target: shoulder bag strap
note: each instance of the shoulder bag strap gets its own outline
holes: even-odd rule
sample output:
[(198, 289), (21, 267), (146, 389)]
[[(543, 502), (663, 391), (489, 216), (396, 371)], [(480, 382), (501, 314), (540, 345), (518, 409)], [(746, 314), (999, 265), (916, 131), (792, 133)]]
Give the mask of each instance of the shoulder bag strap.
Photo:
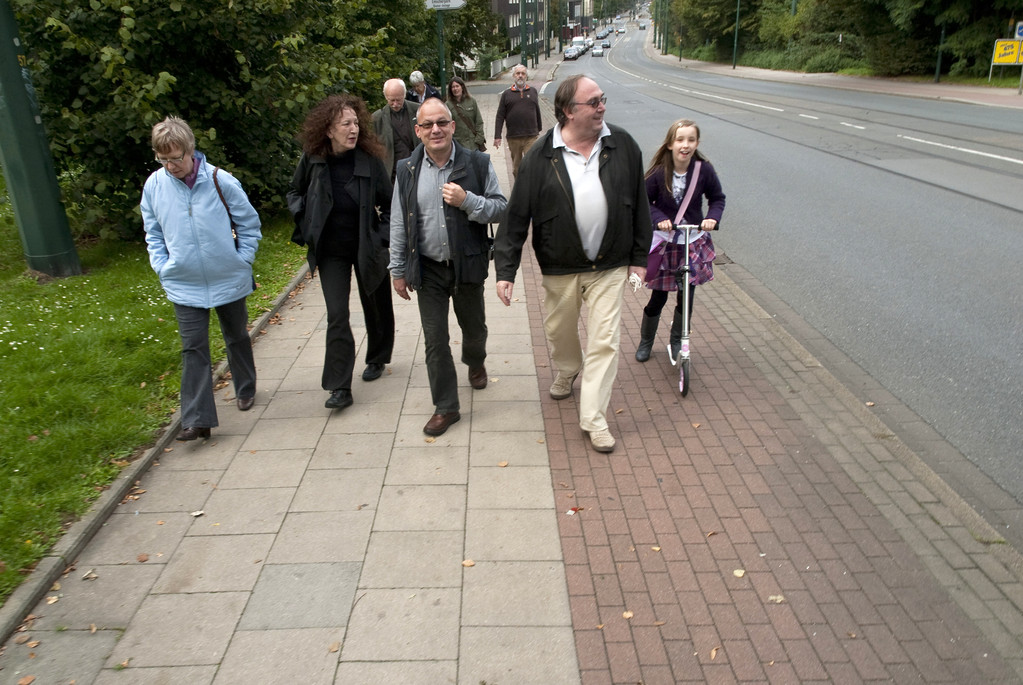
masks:
[(212, 176), (217, 193), (227, 212), (231, 228), (231, 232), (237, 249), (239, 247), (237, 233), (235, 229), (235, 224), (228, 205), (222, 192), (217, 179), (217, 175), (218, 167), (214, 167), (214, 170)]
[(693, 173), (691, 180), (688, 186), (683, 200), (676, 215), (674, 223), (678, 225), (682, 223), (684, 214), (689, 205), (695, 191), (696, 183), (701, 167), (701, 162), (697, 159), (694, 163)]

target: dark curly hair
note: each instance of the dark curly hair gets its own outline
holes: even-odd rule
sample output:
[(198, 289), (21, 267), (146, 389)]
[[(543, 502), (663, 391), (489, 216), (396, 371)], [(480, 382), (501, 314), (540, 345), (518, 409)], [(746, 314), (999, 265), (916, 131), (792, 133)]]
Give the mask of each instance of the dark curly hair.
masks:
[(329, 96), (311, 109), (303, 124), (299, 138), (306, 154), (326, 157), (332, 154), (332, 144), (327, 134), (332, 125), (344, 109), (352, 109), (356, 114), (359, 126), (358, 147), (368, 154), (383, 159), (385, 148), (375, 133), (370, 114), (364, 102), (360, 97), (344, 93)]

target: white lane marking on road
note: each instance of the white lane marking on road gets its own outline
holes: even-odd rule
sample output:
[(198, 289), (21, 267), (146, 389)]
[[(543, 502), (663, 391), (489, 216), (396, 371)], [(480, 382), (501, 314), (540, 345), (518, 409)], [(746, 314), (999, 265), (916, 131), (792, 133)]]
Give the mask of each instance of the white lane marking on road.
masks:
[(865, 130), (865, 126), (858, 125), (846, 122), (839, 122), (844, 126), (854, 128), (860, 130)]
[(735, 99), (708, 93), (697, 91), (691, 91), (693, 94), (739, 104), (747, 106), (755, 107), (777, 112), (783, 112), (786, 110), (783, 109), (742, 100)]
[(806, 118), (814, 120), (819, 120), (819, 117), (811, 115), (805, 114), (799, 114), (800, 117)]
[(910, 141), (965, 153), (972, 154), (1023, 165), (1023, 159), (1018, 159), (981, 151), (941, 143), (899, 134), (898, 137)]

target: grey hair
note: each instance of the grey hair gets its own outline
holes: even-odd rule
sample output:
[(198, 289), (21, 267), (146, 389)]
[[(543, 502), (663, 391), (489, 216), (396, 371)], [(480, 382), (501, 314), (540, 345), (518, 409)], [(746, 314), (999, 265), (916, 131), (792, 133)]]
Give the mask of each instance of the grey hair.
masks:
[(413, 85), (424, 83), (425, 81), (424, 77), (421, 71), (416, 70), (410, 73), (409, 78), (409, 82)]

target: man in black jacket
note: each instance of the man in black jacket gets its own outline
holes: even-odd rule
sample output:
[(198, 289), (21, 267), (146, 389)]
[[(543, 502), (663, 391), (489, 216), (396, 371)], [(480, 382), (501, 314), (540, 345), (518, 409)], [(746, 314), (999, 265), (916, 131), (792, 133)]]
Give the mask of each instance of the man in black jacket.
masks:
[[(580, 426), (598, 452), (611, 452), (616, 444), (607, 424), (606, 413), (617, 372), (621, 311), (625, 284), (633, 273), (643, 281), (652, 231), (639, 145), (622, 128), (604, 123), (606, 99), (596, 81), (578, 74), (563, 81), (555, 95), (555, 113), (559, 123), (539, 139), (524, 158), (508, 206), (508, 212), (496, 238), (495, 264), (498, 296), (505, 305), (510, 305), (515, 274), (521, 261), (522, 247), (533, 224), (532, 244), (543, 276), (545, 315), (544, 325), (557, 375), (549, 391), (554, 400), (570, 397), (575, 377), (582, 372), (579, 404)], [(588, 309), (587, 333), (588, 343), (584, 358), (578, 333), (579, 312), (584, 302)]]
[(397, 165), (390, 221), (390, 270), (395, 291), (405, 300), (416, 290), (425, 342), (425, 359), (435, 412), (423, 429), (427, 435), (440, 435), (460, 419), (457, 377), (449, 342), (448, 323), (449, 301), (453, 306), (462, 334), (461, 359), (469, 368), (468, 379), (472, 389), (485, 389), (488, 380), (485, 366), (487, 331), (482, 287), (489, 270), (488, 223), (500, 221), (507, 205), (488, 154), (466, 149), (452, 140), (456, 124), (445, 102), (432, 97), (420, 106), (415, 130), (422, 144)]

